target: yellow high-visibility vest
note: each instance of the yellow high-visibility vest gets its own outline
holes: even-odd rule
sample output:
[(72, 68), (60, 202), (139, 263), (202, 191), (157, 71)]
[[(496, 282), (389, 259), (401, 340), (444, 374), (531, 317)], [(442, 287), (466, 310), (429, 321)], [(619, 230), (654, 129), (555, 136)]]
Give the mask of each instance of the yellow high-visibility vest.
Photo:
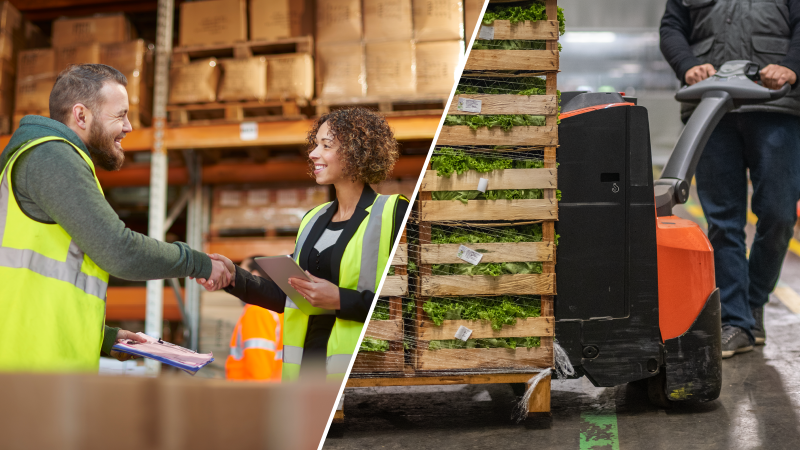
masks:
[[(372, 204), (366, 209), (368, 213), (347, 245), (340, 264), (339, 287), (361, 291), (368, 290), (375, 292), (388, 262), (392, 247), (391, 236), (393, 232), (395, 208), (400, 195), (377, 195)], [(295, 381), (299, 375), (309, 318), (287, 296), (284, 315), (283, 362), (282, 381)], [(336, 318), (327, 347), (326, 373), (329, 379), (342, 379), (355, 352), (364, 323)], [(301, 223), (294, 253), (295, 260), (299, 263), (301, 250), (310, 231), (318, 219), (325, 213), (333, 202), (318, 206), (308, 213)]]
[[(94, 165), (86, 154), (66, 139), (52, 136), (34, 140), (25, 144), (13, 155), (0, 175), (0, 371), (59, 372), (97, 372), (104, 330), (105, 302), (109, 274), (92, 261), (73, 241), (67, 232), (57, 223), (42, 223), (27, 216), (20, 207), (14, 195), (11, 174), (15, 163), (23, 153), (44, 142), (61, 141), (71, 144), (95, 174)], [(95, 173), (98, 189), (103, 191)]]

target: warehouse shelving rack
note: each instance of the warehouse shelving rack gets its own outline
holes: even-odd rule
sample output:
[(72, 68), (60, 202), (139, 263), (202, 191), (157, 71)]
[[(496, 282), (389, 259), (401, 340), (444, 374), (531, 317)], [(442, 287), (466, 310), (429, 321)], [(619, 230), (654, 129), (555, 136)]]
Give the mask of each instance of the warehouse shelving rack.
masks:
[[(186, 210), (186, 241), (193, 249), (230, 255), (271, 254), (292, 252), (294, 238), (233, 239), (207, 244), (203, 237), (209, 222), (209, 184), (307, 181), (305, 162), (275, 161), (263, 163), (224, 163), (203, 166), (200, 161), (205, 151), (216, 149), (299, 146), (304, 144), (312, 119), (255, 122), (256, 136), (242, 137), (242, 124), (230, 123), (201, 126), (167, 126), (167, 102), (169, 86), (169, 66), (172, 53), (175, 0), (162, 0), (134, 3), (117, 0), (82, 0), (78, 2), (65, 2), (61, 0), (40, 0), (32, 3), (13, 2), (29, 20), (51, 20), (64, 15), (79, 16), (113, 12), (146, 13), (155, 12), (156, 21), (153, 114), (153, 126), (129, 133), (123, 142), (126, 152), (150, 152), (150, 163), (131, 166), (114, 173), (98, 171), (98, 177), (105, 188), (132, 186), (146, 186), (150, 187), (148, 231), (150, 237), (163, 241), (171, 225)], [(161, 336), (163, 320), (182, 320), (189, 331), (190, 347), (197, 349), (199, 335), (200, 287), (188, 279), (182, 289), (177, 280), (149, 280), (146, 287), (109, 287), (109, 298), (113, 299), (107, 311), (109, 321), (144, 316), (146, 334)], [(387, 118), (399, 142), (432, 140), (441, 117), (425, 111), (422, 115)], [(425, 160), (425, 155), (403, 155), (395, 168), (394, 177), (417, 176)], [(181, 185), (187, 188), (168, 212), (167, 189), (168, 185)], [(183, 168), (168, 165), (168, 152), (181, 151), (186, 164)], [(161, 369), (158, 362), (146, 360), (148, 375), (157, 375)], [(10, 135), (0, 136), (0, 149), (8, 144)]]

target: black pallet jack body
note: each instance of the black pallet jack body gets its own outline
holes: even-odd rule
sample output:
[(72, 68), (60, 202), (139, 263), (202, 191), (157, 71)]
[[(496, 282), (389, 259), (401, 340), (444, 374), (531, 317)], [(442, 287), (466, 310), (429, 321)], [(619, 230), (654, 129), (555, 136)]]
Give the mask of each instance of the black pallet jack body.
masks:
[(672, 214), (672, 206), (686, 202), (699, 156), (723, 115), (744, 104), (761, 103), (782, 97), (790, 90), (788, 85), (773, 91), (756, 84), (758, 65), (745, 61), (732, 61), (723, 65), (715, 76), (680, 90), (675, 99), (699, 105), (682, 133), (659, 180), (653, 178), (647, 110), (615, 93), (563, 93), (558, 158), (558, 186), (562, 193), (556, 232), (560, 236), (556, 269), (558, 288), (555, 305), (556, 337), (576, 369), (576, 376), (586, 375), (595, 386), (613, 386), (648, 379), (650, 399), (662, 405), (674, 401), (709, 401), (718, 398), (721, 388), (720, 299), (714, 276), (713, 249), (699, 226)]

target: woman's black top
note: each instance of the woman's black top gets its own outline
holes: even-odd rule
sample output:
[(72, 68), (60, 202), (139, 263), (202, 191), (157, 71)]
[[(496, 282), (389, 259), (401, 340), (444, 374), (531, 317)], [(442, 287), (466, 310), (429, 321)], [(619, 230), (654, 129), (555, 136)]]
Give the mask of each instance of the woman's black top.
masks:
[[(372, 204), (376, 194), (367, 184), (353, 215), (348, 221), (336, 222), (330, 221), (338, 208), (338, 202), (334, 201), (328, 211), (321, 216), (314, 227), (319, 237), (311, 243), (309, 238), (301, 252), (300, 266), (315, 276), (327, 280), (338, 286), (339, 266), (343, 250), (366, 215), (365, 208)], [(340, 308), (335, 315), (324, 315), (310, 316), (304, 347), (301, 369), (301, 376), (305, 374), (310, 367), (324, 363), (326, 357), (327, 343), (336, 318), (365, 323), (375, 293), (371, 291), (358, 291), (339, 287)], [(283, 314), (286, 296), (273, 281), (256, 276), (237, 266), (235, 285), (224, 289), (248, 304), (259, 306)], [(402, 198), (396, 203), (394, 226), (391, 239), (395, 241), (409, 205), (408, 201)], [(348, 227), (353, 220), (357, 221)]]

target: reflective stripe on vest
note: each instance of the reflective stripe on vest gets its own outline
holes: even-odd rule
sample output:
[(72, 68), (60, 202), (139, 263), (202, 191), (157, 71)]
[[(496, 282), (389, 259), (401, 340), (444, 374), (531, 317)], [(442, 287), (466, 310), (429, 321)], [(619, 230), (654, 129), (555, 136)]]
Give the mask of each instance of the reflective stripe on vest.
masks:
[[(76, 371), (85, 372), (97, 370), (104, 329), (105, 301), (108, 279), (108, 273), (94, 263), (77, 245), (63, 227), (55, 223), (39, 222), (26, 215), (15, 198), (12, 172), (21, 155), (40, 144), (52, 141), (60, 141), (69, 144), (77, 153), (91, 169), (98, 190), (102, 192), (92, 161), (81, 149), (65, 139), (51, 136), (27, 142), (16, 150), (0, 173), (0, 371)], [(32, 328), (31, 323), (43, 325)]]
[[(391, 248), (391, 235), (393, 229), (395, 205), (400, 196), (377, 195), (372, 205), (367, 208), (369, 213), (347, 245), (340, 266), (339, 286), (348, 289), (363, 291), (375, 291), (379, 280), (388, 263), (388, 258)], [(326, 371), (329, 378), (341, 378), (348, 368), (364, 323), (336, 318), (327, 345)], [(309, 317), (299, 310), (291, 300), (287, 298), (284, 314), (285, 325), (284, 340), (283, 377), (284, 381), (291, 381), (299, 376), (299, 366), (302, 362), (303, 346), (308, 326)], [(330, 207), (330, 203), (318, 207), (311, 211), (301, 224), (295, 248), (294, 256), (296, 261), (300, 261), (302, 249), (314, 224)]]
[(230, 354), (234, 359), (241, 360), (244, 356), (244, 351), (248, 349), (261, 349), (275, 352), (277, 347), (275, 342), (264, 338), (254, 338), (248, 339), (243, 342), (242, 341), (241, 327), (237, 327), (236, 345), (232, 346), (230, 350)]

